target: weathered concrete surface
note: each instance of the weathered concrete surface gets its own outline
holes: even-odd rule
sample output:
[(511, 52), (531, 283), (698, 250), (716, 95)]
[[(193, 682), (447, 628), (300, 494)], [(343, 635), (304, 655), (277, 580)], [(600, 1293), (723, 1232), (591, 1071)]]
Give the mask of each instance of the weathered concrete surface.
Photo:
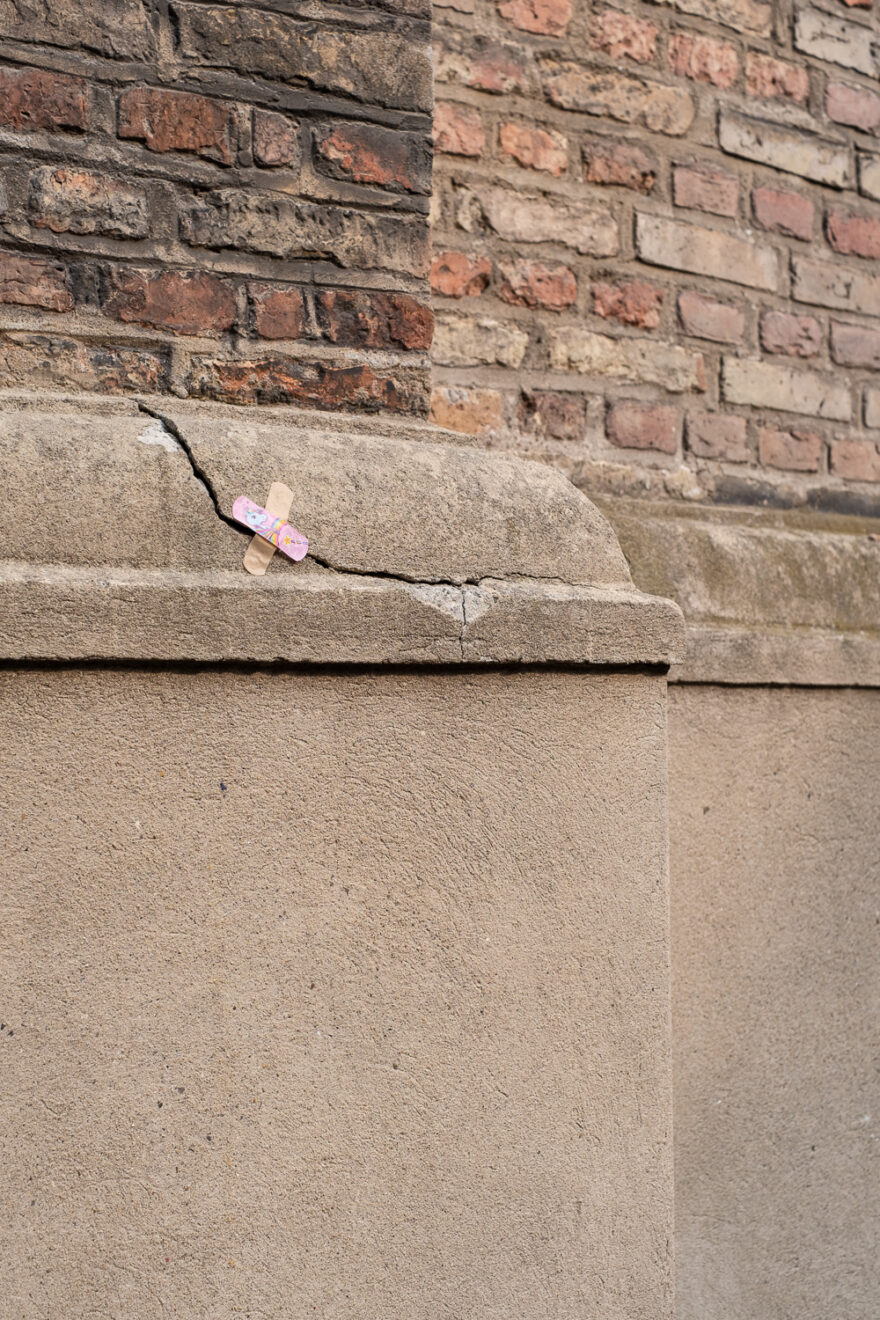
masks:
[[(43, 411), (14, 405), (0, 414), (0, 476), (8, 511), (0, 536), (0, 604), (5, 622), (0, 654), (11, 659), (87, 658), (361, 662), (551, 661), (664, 665), (681, 649), (681, 615), (673, 603), (649, 598), (633, 588), (617, 541), (605, 518), (559, 474), (540, 464), (444, 444), (315, 430), (308, 418), (254, 422), (226, 408), (178, 410), (165, 422), (131, 407)], [(310, 539), (310, 556), (298, 566), (276, 555), (265, 578), (254, 579), (240, 567), (249, 534), (227, 522), (237, 494), (263, 501), (272, 481), (281, 479), (295, 491), (291, 519)]]
[(630, 590), (591, 589), (564, 584), (483, 579), (478, 586), (465, 588), (463, 595), (463, 659), (485, 661), (500, 656), (526, 663), (539, 663), (545, 660), (602, 665), (634, 662), (635, 657), (654, 657), (655, 664), (682, 653), (678, 616), (671, 602)]
[(880, 994), (878, 940), (880, 897), (880, 693), (680, 686), (670, 688), (670, 804), (675, 1091), (677, 1320), (875, 1320), (880, 1292), (880, 1153), (877, 1136), (880, 1096), (876, 1063)]
[(246, 542), (216, 517), (208, 494), (173, 436), (153, 417), (128, 410), (95, 415), (88, 409), (41, 413), (14, 408), (0, 413), (0, 473), (6, 511), (2, 527), (2, 559), (30, 565), (123, 566), (136, 569), (170, 566), (193, 569), (232, 569), (238, 567)]
[(446, 444), (395, 442), (372, 436), (332, 435), (262, 420), (235, 410), (178, 407), (161, 408), (162, 415), (179, 431), (216, 492), (226, 514), (241, 491), (264, 491), (274, 479), (284, 480), (295, 491), (293, 509), (320, 558), (347, 572), (385, 573), (427, 581), (465, 582), (478, 577), (548, 577), (579, 585), (618, 587), (630, 583), (625, 561), (604, 516), (558, 472), (542, 464)]
[(18, 1320), (112, 1314), (126, 1317), (317, 1314), (328, 1320), (466, 1316), (471, 1320), (671, 1320), (671, 1182), (665, 792), (665, 681), (643, 675), (558, 672), (256, 674), (65, 670), (0, 674), (0, 740), (7, 797), (0, 838), (5, 865), (0, 1177), (5, 1218), (4, 1309)]
[(604, 499), (599, 501), (619, 538), (637, 585), (645, 591), (676, 600), (685, 615), (687, 634), (685, 658), (671, 670), (670, 677), (681, 681), (751, 683), (794, 683), (880, 686), (880, 524), (868, 519), (836, 518), (807, 511), (734, 510), (651, 501)]

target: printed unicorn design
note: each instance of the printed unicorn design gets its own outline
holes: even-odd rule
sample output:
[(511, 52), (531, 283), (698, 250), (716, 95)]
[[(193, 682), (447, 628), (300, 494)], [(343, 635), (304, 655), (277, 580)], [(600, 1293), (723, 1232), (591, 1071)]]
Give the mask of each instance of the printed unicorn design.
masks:
[(301, 561), (308, 552), (308, 539), (283, 519), (275, 517), (266, 510), (244, 496), (239, 496), (234, 502), (232, 512), (235, 519), (275, 547), (282, 553), (294, 561)]

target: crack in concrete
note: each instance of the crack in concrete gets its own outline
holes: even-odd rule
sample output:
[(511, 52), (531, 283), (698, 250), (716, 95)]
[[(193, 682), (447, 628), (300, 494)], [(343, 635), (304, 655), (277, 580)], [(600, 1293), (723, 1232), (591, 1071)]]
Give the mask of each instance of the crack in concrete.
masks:
[[(199, 462), (184, 434), (172, 419), (138, 399), (138, 407), (141, 412), (157, 421), (177, 444), (189, 463), (193, 474), (208, 496), (218, 518), (238, 533), (249, 538), (252, 534), (223, 511), (218, 494), (208, 474)], [(466, 579), (458, 582), (442, 579), (427, 580), (383, 570), (372, 570), (365, 572), (340, 566), (316, 554), (310, 545), (309, 556), (313, 562), (333, 572), (365, 579), (378, 578), (401, 582), (407, 585), (422, 588), (448, 588), (459, 594), (458, 605), (462, 619), (464, 614), (464, 595), (466, 586), (479, 586), (483, 579)]]
[[(427, 579), (386, 570), (359, 570), (341, 566), (317, 554), (310, 545), (309, 558), (317, 565), (339, 575), (355, 577), (365, 582), (375, 579), (396, 581), (412, 589), (414, 594), (458, 623), (458, 643), (461, 659), (466, 660), (466, 633), (491, 606), (491, 597), (483, 584), (492, 581), (515, 581), (573, 586), (579, 585), (557, 576), (492, 573), (456, 581), (441, 578)], [(197, 458), (187, 438), (173, 419), (139, 399), (138, 409), (162, 427), (187, 460), (194, 477), (206, 493), (217, 517), (241, 536), (249, 538), (253, 534), (224, 512), (216, 489), (208, 473)]]
[(218, 518), (238, 533), (248, 534), (244, 528), (223, 512), (214, 486), (207, 474), (198, 462), (188, 442), (180, 430), (172, 420), (139, 400), (137, 404), (139, 411), (159, 422), (178, 445), (189, 463), (194, 476), (209, 497)]
[[(532, 573), (526, 574), (500, 570), (485, 572), (478, 577), (464, 577), (458, 580), (439, 578), (422, 578), (404, 573), (378, 569), (362, 570), (343, 566), (317, 554), (311, 546), (307, 555), (315, 564), (337, 573), (364, 578), (378, 578), (400, 582), (419, 587), (447, 587), (463, 592), (467, 586), (479, 588), (487, 581), (523, 582), (530, 583), (539, 582), (552, 585), (577, 587), (590, 585), (552, 574)], [(250, 532), (223, 511), (218, 494), (208, 474), (198, 461), (187, 439), (174, 420), (138, 398), (138, 409), (161, 424), (180, 447), (191, 467), (193, 474), (205, 490), (219, 519), (241, 535), (250, 536)]]

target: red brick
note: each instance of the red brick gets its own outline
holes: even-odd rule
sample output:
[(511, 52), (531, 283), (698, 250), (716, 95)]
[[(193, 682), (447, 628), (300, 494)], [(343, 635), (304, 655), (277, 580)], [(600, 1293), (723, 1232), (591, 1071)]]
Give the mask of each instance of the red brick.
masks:
[(583, 144), (584, 176), (586, 182), (606, 186), (621, 186), (645, 194), (650, 193), (655, 185), (659, 168), (656, 160), (638, 147), (625, 145), (610, 139), (589, 139)]
[(20, 131), (85, 130), (87, 123), (87, 85), (83, 79), (47, 71), (27, 68), (1, 68), (0, 73), (0, 126)]
[(536, 76), (530, 53), (510, 44), (470, 35), (466, 45), (455, 40), (448, 31), (439, 28), (435, 33), (435, 75), (438, 83), (450, 81), (461, 82), (466, 86), (493, 93), (529, 95), (534, 89)]
[(353, 409), (371, 412), (382, 410), (398, 413), (421, 413), (425, 406), (420, 384), (362, 364), (341, 366), (281, 356), (241, 360), (194, 358), (187, 381), (190, 396), (237, 404), (296, 404), (321, 410)]
[(678, 300), (678, 311), (682, 327), (688, 335), (723, 343), (735, 343), (742, 339), (746, 324), (742, 307), (725, 303), (694, 291), (685, 291), (680, 294)]
[(571, 15), (571, 0), (499, 0), (498, 12), (515, 27), (521, 30), (543, 35), (560, 36), (565, 34)]
[(831, 81), (828, 85), (826, 95), (826, 113), (835, 122), (856, 128), (868, 133), (880, 134), (880, 96), (864, 88)]
[(435, 106), (434, 117), (434, 140), (435, 148), (438, 152), (470, 157), (480, 157), (485, 145), (485, 133), (480, 116), (474, 109), (448, 102), (440, 102)]
[(627, 401), (615, 403), (609, 408), (606, 418), (606, 433), (609, 440), (619, 447), (653, 450), (671, 454), (677, 453), (680, 428), (680, 415), (677, 409), (665, 405), (640, 403)]
[(822, 344), (822, 327), (815, 318), (774, 311), (763, 314), (761, 321), (760, 334), (762, 347), (768, 352), (803, 358), (815, 357), (820, 351)]
[(567, 141), (562, 135), (526, 125), (509, 122), (501, 126), (499, 134), (500, 155), (509, 155), (522, 166), (551, 174), (557, 177), (563, 174), (567, 167)]
[(74, 302), (64, 267), (50, 260), (25, 256), (17, 253), (5, 252), (0, 254), (0, 304), (12, 304), (36, 307), (57, 312), (73, 310)]
[(660, 311), (664, 297), (664, 291), (641, 280), (622, 284), (597, 283), (592, 286), (593, 310), (598, 316), (647, 329), (654, 329), (659, 325)]
[(686, 426), (686, 441), (688, 450), (697, 457), (740, 463), (749, 461), (750, 455), (747, 439), (747, 424), (744, 418), (732, 415), (701, 412), (688, 415)]
[(704, 168), (677, 166), (673, 172), (673, 189), (674, 201), (677, 206), (733, 217), (738, 213), (739, 183), (735, 176)]
[(233, 145), (234, 109), (229, 104), (193, 94), (157, 88), (131, 88), (123, 92), (119, 99), (118, 137), (143, 140), (148, 149), (155, 152), (181, 151), (192, 152), (226, 165), (232, 164), (234, 159)]
[(318, 293), (315, 300), (318, 322), (322, 331), (332, 342), (340, 345), (374, 348), (403, 348), (409, 350), (425, 350), (430, 347), (433, 333), (433, 313), (430, 307), (408, 294), (361, 290), (351, 291), (326, 290)]
[(592, 28), (592, 46), (601, 50), (615, 60), (625, 57), (639, 63), (652, 63), (656, 57), (658, 29), (653, 23), (613, 9), (608, 9), (594, 16)]
[(468, 86), (494, 93), (528, 92), (532, 77), (527, 60), (521, 52), (513, 53), (510, 47), (499, 45), (487, 47), (482, 54), (478, 53), (468, 64), (466, 82)]
[(833, 360), (841, 365), (880, 370), (880, 330), (853, 324), (831, 323), (831, 351)]
[(462, 252), (448, 251), (436, 254), (432, 263), (430, 277), (432, 291), (443, 296), (459, 298), (479, 296), (489, 284), (492, 268), (490, 258), (479, 256), (470, 256)]
[(497, 391), (486, 389), (470, 389), (452, 386), (439, 386), (432, 391), (430, 419), (439, 426), (462, 434), (477, 435), (497, 430), (502, 426), (502, 397)]
[(300, 289), (263, 283), (251, 283), (248, 287), (249, 298), (254, 312), (255, 332), (260, 338), (294, 340), (300, 338), (303, 332), (305, 312), (303, 294)]
[(830, 447), (830, 469), (833, 474), (847, 480), (870, 482), (880, 482), (880, 447), (874, 444), (856, 440), (833, 440)]
[(670, 37), (668, 61), (670, 69), (678, 75), (724, 88), (729, 88), (736, 82), (739, 71), (738, 53), (733, 46), (701, 35), (679, 32)]
[(234, 287), (230, 282), (206, 272), (192, 271), (146, 270), (119, 266), (111, 275), (111, 292), (104, 302), (104, 313), (123, 321), (139, 323), (184, 334), (216, 334), (230, 329), (235, 320), (236, 306)]
[(812, 239), (814, 227), (814, 206), (812, 201), (795, 193), (763, 187), (755, 190), (752, 195), (753, 211), (756, 223), (766, 230), (807, 241)]
[(324, 172), (356, 183), (424, 194), (431, 191), (431, 159), (428, 140), (423, 135), (366, 124), (345, 123), (318, 130), (315, 135), (318, 168)]
[(300, 146), (298, 129), (296, 125), (282, 115), (256, 108), (253, 113), (252, 146), (255, 163), (267, 167), (297, 166), (300, 160)]
[(811, 432), (797, 431), (784, 431), (766, 427), (759, 430), (758, 440), (759, 458), (762, 465), (784, 470), (814, 472), (819, 470), (823, 447), (823, 442), (820, 436)]
[(579, 443), (583, 441), (586, 427), (586, 400), (582, 395), (552, 391), (523, 391), (519, 401), (518, 415), (520, 426), (528, 434), (545, 439)]
[(748, 51), (746, 58), (746, 80), (747, 90), (750, 95), (764, 99), (787, 98), (799, 104), (806, 103), (809, 93), (809, 80), (806, 68), (783, 61), (756, 51)]
[(537, 261), (521, 260), (498, 265), (503, 281), (498, 294), (505, 302), (531, 307), (542, 307), (552, 310), (561, 310), (574, 304), (577, 292), (577, 285), (573, 272), (564, 265), (547, 266)]
[(880, 256), (880, 218), (873, 216), (864, 216), (848, 212), (834, 210), (829, 212), (827, 219), (828, 242), (839, 253), (856, 256), (867, 259), (875, 259)]

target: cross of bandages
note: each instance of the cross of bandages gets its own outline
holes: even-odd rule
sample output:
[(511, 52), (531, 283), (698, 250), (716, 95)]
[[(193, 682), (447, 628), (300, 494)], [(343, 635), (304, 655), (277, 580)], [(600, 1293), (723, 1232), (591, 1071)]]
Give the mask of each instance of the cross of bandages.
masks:
[(294, 561), (301, 561), (308, 552), (308, 540), (286, 521), (293, 499), (293, 492), (284, 483), (276, 482), (271, 485), (265, 509), (244, 496), (239, 496), (234, 502), (232, 511), (234, 519), (252, 530), (254, 535), (243, 558), (243, 565), (248, 572), (254, 575), (264, 575), (276, 549)]

